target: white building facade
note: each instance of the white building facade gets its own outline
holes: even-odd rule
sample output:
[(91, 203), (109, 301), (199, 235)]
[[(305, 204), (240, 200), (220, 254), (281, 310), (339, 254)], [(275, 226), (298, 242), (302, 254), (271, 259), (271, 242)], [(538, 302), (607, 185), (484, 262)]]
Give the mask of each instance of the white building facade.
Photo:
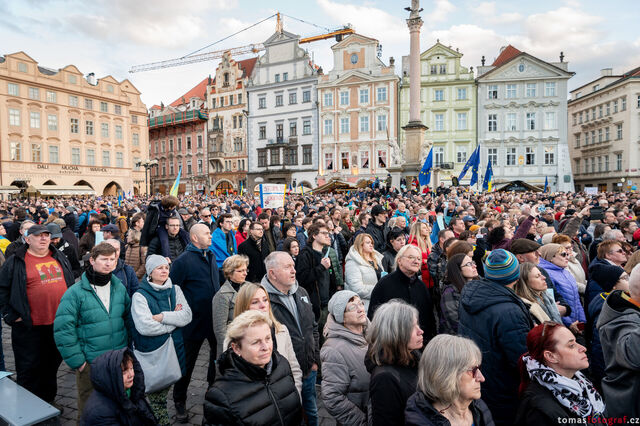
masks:
[(247, 187), (252, 188), (259, 183), (285, 183), (294, 189), (303, 184), (308, 187), (315, 187), (319, 161), (317, 91), (318, 69), (312, 62), (307, 52), (299, 47), (299, 36), (282, 30), (273, 34), (264, 44), (266, 52), (258, 59), (247, 87), (248, 107), (247, 149), (248, 155), (248, 164)]
[(481, 148), (480, 172), (483, 176), (488, 161), (492, 162), (494, 186), (518, 180), (543, 188), (547, 177), (550, 191), (572, 192), (574, 188), (567, 138), (567, 82), (574, 74), (568, 70), (568, 63), (562, 61), (554, 63), (546, 62), (509, 46), (504, 48), (491, 66), (479, 66), (477, 79), (478, 119), (478, 142)]

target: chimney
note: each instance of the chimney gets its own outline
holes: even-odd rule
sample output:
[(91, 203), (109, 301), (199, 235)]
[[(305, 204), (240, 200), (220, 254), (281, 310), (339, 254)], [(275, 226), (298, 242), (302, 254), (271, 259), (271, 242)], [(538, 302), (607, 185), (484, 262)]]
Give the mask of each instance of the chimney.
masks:
[(86, 77), (87, 82), (91, 85), (95, 86), (96, 84), (96, 82), (95, 73), (91, 72), (93, 73), (89, 73)]
[(612, 68), (603, 68), (605, 69), (601, 69), (601, 76), (604, 77), (608, 76), (612, 76)]

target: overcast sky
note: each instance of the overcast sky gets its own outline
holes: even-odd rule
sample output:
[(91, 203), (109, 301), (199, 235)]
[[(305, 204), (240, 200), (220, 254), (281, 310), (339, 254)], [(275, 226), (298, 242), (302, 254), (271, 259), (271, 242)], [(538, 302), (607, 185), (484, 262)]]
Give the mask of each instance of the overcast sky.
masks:
[[(72, 64), (85, 74), (94, 72), (98, 78), (111, 75), (119, 81), (128, 77), (140, 91), (147, 106), (174, 101), (209, 74), (214, 74), (217, 63), (213, 61), (129, 75), (128, 70), (133, 65), (181, 57), (268, 17), (277, 11), (316, 25), (302, 23), (284, 16), (284, 29), (303, 36), (315, 35), (350, 22), (358, 33), (378, 39), (383, 47), (382, 58), (386, 64), (390, 55), (396, 58), (396, 71), (400, 73), (401, 57), (409, 52), (409, 36), (405, 21), (410, 0), (289, 0), (275, 1), (253, 0), (92, 0), (0, 0), (0, 55), (24, 51), (43, 66), (56, 69)], [(577, 73), (569, 82), (570, 90), (596, 78), (601, 68), (611, 67), (617, 74), (640, 65), (640, 34), (637, 29), (640, 4), (637, 0), (587, 1), (568, 0), (556, 1), (539, 0), (534, 2), (512, 1), (423, 0), (421, 50), (427, 50), (438, 38), (444, 44), (461, 49), (463, 66), (478, 66), (483, 54), (489, 63), (498, 55), (500, 47), (510, 44), (544, 60), (554, 62), (563, 50), (570, 69)], [(264, 41), (275, 31), (275, 17), (253, 28), (208, 49), (219, 50)], [(334, 66), (330, 47), (336, 41), (329, 40), (306, 45), (317, 64), (328, 70)]]

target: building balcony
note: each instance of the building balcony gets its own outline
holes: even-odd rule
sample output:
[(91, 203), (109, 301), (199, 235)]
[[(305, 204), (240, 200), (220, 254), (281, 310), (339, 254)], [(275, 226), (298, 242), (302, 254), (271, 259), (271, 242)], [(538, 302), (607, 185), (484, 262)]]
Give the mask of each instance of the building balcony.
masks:
[(185, 112), (174, 113), (148, 119), (148, 127), (152, 129), (171, 126), (179, 124), (183, 124), (201, 121), (208, 121), (208, 115), (206, 111), (196, 110), (183, 111)]
[(281, 145), (294, 145), (298, 143), (298, 136), (294, 136), (286, 137), (279, 136), (279, 137), (267, 139), (267, 146)]

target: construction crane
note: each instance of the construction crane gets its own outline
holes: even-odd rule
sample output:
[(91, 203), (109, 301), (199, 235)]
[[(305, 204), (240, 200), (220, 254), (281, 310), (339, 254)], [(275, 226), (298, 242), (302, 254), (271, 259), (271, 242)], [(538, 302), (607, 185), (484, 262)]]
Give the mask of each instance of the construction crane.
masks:
[[(232, 56), (238, 56), (246, 54), (256, 54), (265, 49), (264, 45), (260, 43), (253, 44), (227, 49), (212, 51), (204, 53), (196, 53), (255, 26), (275, 16), (277, 16), (276, 31), (282, 32), (283, 28), (281, 17), (279, 12), (261, 21), (190, 54), (179, 58), (139, 65), (132, 66), (128, 73), (133, 73), (166, 68), (207, 61), (221, 58), (226, 52), (230, 52)], [(335, 37), (338, 42), (346, 35), (356, 33), (351, 25), (346, 25), (341, 28), (332, 30), (326, 29), (328, 32), (321, 34), (300, 39), (299, 44), (308, 43)], [(309, 23), (293, 17), (289, 17), (305, 23)], [(316, 26), (315, 24), (310, 24)]]

